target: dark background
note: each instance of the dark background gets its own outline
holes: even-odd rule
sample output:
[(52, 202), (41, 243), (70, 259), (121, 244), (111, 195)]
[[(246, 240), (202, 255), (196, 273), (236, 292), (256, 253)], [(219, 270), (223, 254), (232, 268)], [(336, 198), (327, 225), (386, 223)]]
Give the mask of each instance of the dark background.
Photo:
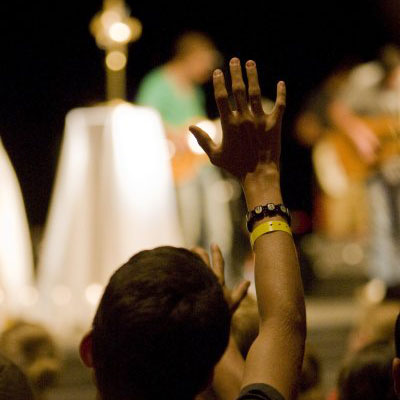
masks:
[[(144, 28), (142, 38), (130, 47), (128, 70), (128, 94), (131, 101), (140, 80), (152, 67), (166, 60), (171, 42), (182, 30), (194, 29), (206, 32), (213, 38), (226, 60), (233, 56), (256, 59), (259, 67), (264, 94), (273, 98), (276, 81), (283, 78), (288, 84), (288, 107), (284, 131), (283, 188), (287, 203), (293, 208), (310, 211), (312, 198), (311, 183), (311, 169), (309, 151), (300, 147), (293, 139), (293, 120), (310, 93), (333, 68), (345, 60), (365, 61), (374, 58), (380, 46), (389, 41), (400, 42), (400, 2), (396, 0), (346, 0), (312, 2), (274, 1), (230, 3), (226, 2), (216, 3), (186, 1), (184, 5), (174, 4), (161, 5), (148, 1), (137, 2), (128, 0), (132, 15), (140, 19)], [(2, 0), (0, 7), (0, 134), (14, 165), (21, 184), (31, 226), (44, 224), (53, 182), (66, 113), (73, 108), (90, 105), (103, 100), (105, 95), (104, 82), (103, 53), (97, 47), (88, 30), (89, 21), (102, 5), (102, 0), (38, 1), (34, 2)], [(209, 84), (206, 88), (210, 115), (216, 115)]]

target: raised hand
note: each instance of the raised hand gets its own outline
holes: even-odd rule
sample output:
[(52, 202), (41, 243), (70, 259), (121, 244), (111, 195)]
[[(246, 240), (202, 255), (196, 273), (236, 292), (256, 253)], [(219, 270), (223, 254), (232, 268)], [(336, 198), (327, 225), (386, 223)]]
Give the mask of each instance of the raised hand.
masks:
[(259, 167), (266, 168), (272, 172), (279, 171), (280, 148), (281, 142), (281, 126), (286, 100), (286, 91), (284, 82), (279, 82), (277, 88), (277, 95), (274, 110), (269, 114), (264, 113), (261, 101), (261, 93), (259, 85), (256, 65), (254, 61), (246, 61), (246, 72), (248, 80), (248, 97), (243, 79), (241, 66), (239, 58), (233, 58), (230, 62), (230, 72), (232, 80), (232, 90), (236, 105), (236, 112), (230, 108), (224, 76), (221, 70), (215, 70), (213, 76), (214, 92), (221, 119), (223, 134), (222, 142), (218, 146), (203, 130), (196, 126), (190, 126), (190, 130), (213, 164), (228, 171), (243, 182), (247, 175), (256, 172)]
[(250, 281), (243, 281), (231, 290), (225, 284), (225, 275), (224, 271), (225, 265), (222, 253), (218, 245), (211, 245), (211, 261), (209, 255), (207, 251), (200, 247), (196, 247), (192, 249), (193, 252), (199, 255), (209, 268), (213, 271), (222, 287), (225, 299), (229, 306), (232, 315), (235, 312), (246, 295), (250, 285)]
[[(276, 389), (286, 400), (295, 398), (296, 386), (301, 369), (306, 331), (304, 298), (298, 261), (292, 236), (278, 231), (264, 235), (258, 239), (254, 247), (255, 259), (255, 279), (260, 322), (260, 333), (253, 343), (247, 356), (241, 384), (242, 388), (252, 384), (266, 383)], [(248, 82), (248, 92), (244, 83), (239, 59), (235, 58), (230, 61), (230, 72), (232, 79), (232, 90), (236, 105), (236, 111), (231, 110), (223, 74), (219, 69), (214, 72), (213, 78), (216, 101), (220, 112), (223, 135), (221, 144), (214, 143), (206, 133), (197, 127), (191, 125), (190, 129), (212, 163), (227, 170), (240, 179), (246, 199), (248, 211), (259, 205), (271, 203), (280, 204), (282, 200), (280, 187), (279, 166), (281, 146), (281, 127), (286, 95), (284, 82), (278, 82), (275, 106), (271, 113), (267, 114), (263, 112), (256, 66), (253, 60), (245, 63)], [(212, 267), (223, 286), (223, 265), (218, 251), (214, 248), (212, 252)], [(246, 283), (240, 288), (236, 289), (234, 297), (224, 290), (232, 310), (239, 304), (246, 291)]]

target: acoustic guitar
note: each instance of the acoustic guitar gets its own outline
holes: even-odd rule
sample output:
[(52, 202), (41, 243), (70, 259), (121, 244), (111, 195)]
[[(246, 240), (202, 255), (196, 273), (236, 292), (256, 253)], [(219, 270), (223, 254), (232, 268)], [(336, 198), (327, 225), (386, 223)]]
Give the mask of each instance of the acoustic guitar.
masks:
[[(387, 160), (396, 155), (400, 155), (400, 119), (392, 116), (380, 116), (376, 117), (361, 118), (366, 125), (375, 133), (380, 143), (380, 147), (378, 151), (376, 161), (372, 164), (368, 164), (362, 157), (352, 141), (345, 133), (338, 130), (333, 130), (327, 131), (323, 138), (313, 147), (313, 163), (317, 178), (322, 188), (323, 189), (332, 186), (331, 177), (328, 172), (328, 169), (335, 170), (336, 175), (339, 179), (339, 173), (344, 175), (340, 179), (351, 181), (364, 181), (369, 176), (380, 168)], [(327, 160), (329, 160), (330, 165), (327, 165)], [(327, 173), (321, 173), (321, 171), (327, 171)], [(334, 162), (339, 163), (334, 166)]]
[[(198, 144), (194, 137), (187, 128), (185, 131), (180, 134), (184, 135), (185, 146), (180, 146), (184, 149), (174, 146), (173, 140), (169, 141), (172, 148), (171, 152), (172, 154), (171, 163), (172, 171), (175, 183), (179, 185), (184, 182), (193, 179), (201, 168), (209, 163), (209, 160), (207, 156)], [(205, 120), (195, 123), (201, 128), (211, 135), (213, 140), (218, 141), (221, 134), (221, 129), (219, 119), (215, 120)]]

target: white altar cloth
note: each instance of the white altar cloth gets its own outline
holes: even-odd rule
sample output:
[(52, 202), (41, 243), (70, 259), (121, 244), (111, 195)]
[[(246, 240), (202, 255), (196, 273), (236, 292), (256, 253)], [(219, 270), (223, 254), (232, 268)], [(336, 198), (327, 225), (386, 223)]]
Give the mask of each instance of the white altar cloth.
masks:
[(24, 204), (21, 192), (15, 172), (0, 139), (0, 309), (0, 325), (2, 325), (4, 317), (11, 317), (22, 316), (30, 300), (26, 298), (34, 289), (32, 288), (33, 280), (33, 260), (31, 242)]
[(181, 246), (183, 242), (180, 231), (167, 143), (161, 120), (157, 112), (151, 109), (123, 103), (118, 105), (99, 106), (72, 110), (67, 116), (60, 159), (39, 261), (39, 286), (42, 313), (50, 325), (58, 331), (68, 329), (79, 330), (88, 326), (102, 289), (115, 269), (140, 250), (162, 245)]

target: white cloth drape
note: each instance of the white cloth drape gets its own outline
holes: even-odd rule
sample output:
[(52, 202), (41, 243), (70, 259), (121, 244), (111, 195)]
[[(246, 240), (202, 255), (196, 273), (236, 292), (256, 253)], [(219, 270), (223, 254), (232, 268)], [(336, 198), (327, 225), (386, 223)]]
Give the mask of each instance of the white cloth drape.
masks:
[(99, 296), (113, 271), (138, 251), (161, 245), (182, 245), (166, 139), (160, 118), (154, 110), (124, 103), (114, 106), (103, 106), (73, 110), (67, 116), (60, 160), (39, 262), (39, 286), (42, 302), (42, 312), (53, 327), (58, 330), (87, 328)]
[(33, 286), (33, 261), (30, 235), (22, 196), (16, 175), (0, 139), (0, 301), (2, 310), (0, 318), (4, 318), (5, 314), (9, 316), (21, 316), (32, 301), (30, 297), (35, 296)]

